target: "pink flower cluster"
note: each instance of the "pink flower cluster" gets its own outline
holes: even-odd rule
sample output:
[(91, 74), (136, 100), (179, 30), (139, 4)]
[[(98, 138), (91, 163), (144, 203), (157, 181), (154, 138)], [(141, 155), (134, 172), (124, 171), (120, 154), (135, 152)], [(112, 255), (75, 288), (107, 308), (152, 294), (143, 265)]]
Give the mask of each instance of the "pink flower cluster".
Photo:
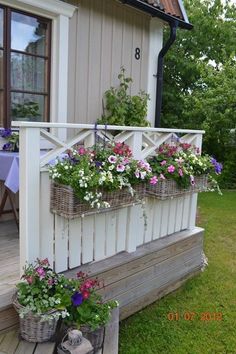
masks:
[(143, 180), (146, 178), (147, 174), (152, 172), (152, 170), (149, 163), (143, 160), (140, 160), (137, 165), (137, 170), (136, 168), (135, 174), (136, 178)]

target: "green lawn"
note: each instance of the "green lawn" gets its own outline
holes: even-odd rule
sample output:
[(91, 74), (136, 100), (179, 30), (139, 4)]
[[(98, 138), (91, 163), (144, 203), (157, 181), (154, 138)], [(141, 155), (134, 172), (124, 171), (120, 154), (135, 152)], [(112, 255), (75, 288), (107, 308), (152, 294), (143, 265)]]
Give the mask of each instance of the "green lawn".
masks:
[[(236, 354), (236, 348), (236, 191), (224, 191), (223, 196), (213, 193), (202, 193), (199, 197), (199, 208), (200, 212), (199, 225), (205, 228), (205, 252), (208, 258), (209, 265), (203, 273), (188, 282), (177, 291), (169, 295), (122, 322), (120, 332), (120, 354), (223, 354)], [(181, 319), (171, 321), (167, 319), (168, 313), (178, 313)], [(204, 321), (200, 319), (201, 314), (209, 311), (212, 320)], [(195, 312), (194, 318), (189, 321), (183, 318), (186, 312)], [(222, 313), (223, 320), (215, 320), (214, 313)]]

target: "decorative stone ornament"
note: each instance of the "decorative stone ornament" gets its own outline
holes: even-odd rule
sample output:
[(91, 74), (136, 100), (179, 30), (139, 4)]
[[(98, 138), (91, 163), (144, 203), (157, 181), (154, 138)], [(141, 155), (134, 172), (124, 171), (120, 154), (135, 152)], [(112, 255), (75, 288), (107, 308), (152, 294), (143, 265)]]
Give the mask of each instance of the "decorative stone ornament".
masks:
[[(74, 329), (70, 329), (72, 330), (68, 330), (67, 334), (64, 337), (61, 343), (57, 348), (57, 353), (60, 354), (92, 354), (93, 352), (93, 348), (91, 344), (88, 340), (84, 338), (81, 331)], [(68, 338), (69, 339), (65, 340), (67, 336)]]

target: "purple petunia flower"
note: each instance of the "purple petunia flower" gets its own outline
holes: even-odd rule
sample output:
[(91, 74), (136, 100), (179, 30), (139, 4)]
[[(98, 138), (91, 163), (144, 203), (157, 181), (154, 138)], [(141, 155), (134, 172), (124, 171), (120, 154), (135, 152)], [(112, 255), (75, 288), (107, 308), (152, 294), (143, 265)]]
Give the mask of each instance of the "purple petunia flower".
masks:
[(6, 151), (11, 149), (12, 148), (12, 144), (11, 143), (7, 143), (3, 145), (2, 149)]
[(6, 138), (10, 137), (12, 133), (11, 129), (5, 129), (0, 131), (0, 135), (2, 138)]
[(211, 162), (215, 169), (215, 173), (218, 174), (220, 174), (222, 172), (222, 168), (223, 168), (222, 164), (218, 162), (217, 161), (214, 157), (213, 159), (212, 157)]
[(76, 292), (72, 295), (71, 300), (72, 302), (75, 307), (79, 306), (81, 305), (83, 301), (83, 297), (81, 293), (77, 292)]

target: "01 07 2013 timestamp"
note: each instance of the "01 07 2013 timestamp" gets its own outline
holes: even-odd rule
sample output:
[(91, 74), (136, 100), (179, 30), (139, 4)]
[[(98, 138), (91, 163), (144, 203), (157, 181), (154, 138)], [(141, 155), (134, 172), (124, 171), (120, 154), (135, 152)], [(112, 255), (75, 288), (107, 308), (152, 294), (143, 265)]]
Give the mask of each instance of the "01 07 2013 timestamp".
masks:
[(187, 311), (182, 313), (178, 312), (169, 312), (167, 315), (167, 319), (170, 321), (176, 321), (180, 320), (191, 321), (195, 320), (206, 321), (219, 321), (223, 320), (223, 314), (220, 312), (202, 312), (198, 313), (189, 311)]

